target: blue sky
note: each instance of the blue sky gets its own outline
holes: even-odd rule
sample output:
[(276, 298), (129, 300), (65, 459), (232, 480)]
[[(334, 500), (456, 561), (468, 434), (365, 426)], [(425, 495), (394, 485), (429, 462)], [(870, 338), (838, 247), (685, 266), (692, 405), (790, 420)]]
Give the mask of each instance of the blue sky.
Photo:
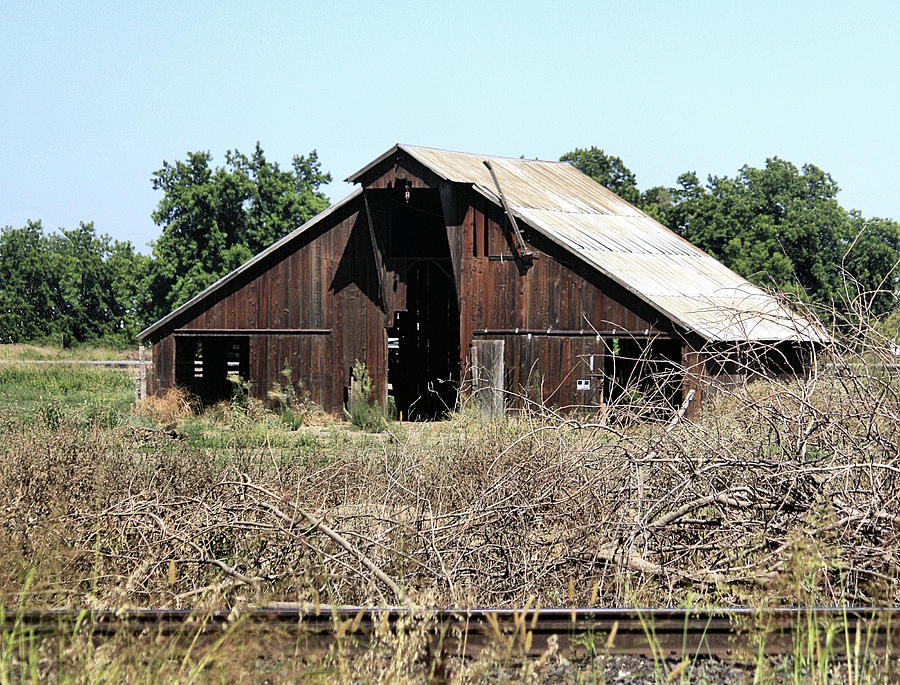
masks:
[(0, 227), (40, 218), (49, 229), (92, 220), (100, 232), (131, 241), (141, 250), (160, 233), (149, 216), (159, 199), (150, 182), (152, 171), (195, 150), (210, 150), (219, 164), (228, 148), (249, 152), (258, 139), (270, 159), (288, 165), (292, 156), (316, 148), (323, 166), (337, 179), (325, 191), (335, 201), (351, 190), (341, 180), (397, 142), (502, 155), (555, 159), (568, 150), (594, 145), (621, 157), (636, 174), (640, 188), (673, 184), (683, 171), (733, 176), (744, 163), (759, 167), (774, 154), (799, 165), (810, 161), (831, 173), (841, 187), (840, 202), (867, 215), (900, 219), (900, 10), (895, 3), (763, 2), (600, 2), (536, 3), (445, 2), (235, 3), (45, 3), (4, 1), (0, 11)]

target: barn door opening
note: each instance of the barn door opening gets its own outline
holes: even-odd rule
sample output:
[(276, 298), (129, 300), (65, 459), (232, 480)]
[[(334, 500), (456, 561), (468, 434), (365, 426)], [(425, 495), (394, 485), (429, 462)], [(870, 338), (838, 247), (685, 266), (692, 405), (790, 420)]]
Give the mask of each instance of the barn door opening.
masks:
[(191, 336), (175, 336), (175, 377), (176, 385), (185, 389), (198, 398), (204, 406), (233, 397), (236, 382), (249, 379), (249, 338), (245, 336)]
[(393, 326), (388, 329), (388, 381), (397, 410), (407, 420), (433, 420), (442, 418), (456, 406), (459, 377), (459, 316), (454, 280), (449, 269), (449, 261), (423, 260), (410, 265), (406, 275), (406, 311), (395, 311)]
[(621, 404), (641, 407), (664, 406), (677, 406), (683, 374), (680, 367), (681, 346), (679, 341), (659, 338), (647, 340), (622, 337), (606, 340), (607, 348), (604, 357), (604, 373), (605, 381), (604, 394), (607, 404)]

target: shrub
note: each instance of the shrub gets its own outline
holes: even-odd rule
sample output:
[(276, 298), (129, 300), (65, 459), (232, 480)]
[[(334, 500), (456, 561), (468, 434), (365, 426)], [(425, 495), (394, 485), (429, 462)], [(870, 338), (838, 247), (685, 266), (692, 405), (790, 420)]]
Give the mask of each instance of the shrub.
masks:
[(287, 361), (281, 373), (284, 380), (283, 384), (276, 381), (273, 385), (273, 389), (269, 391), (268, 396), (280, 413), (280, 422), (292, 430), (297, 430), (307, 424), (317, 409), (310, 399), (309, 394), (301, 385), (299, 393), (292, 382), (292, 371)]
[(148, 396), (135, 405), (132, 412), (136, 417), (145, 418), (164, 424), (174, 423), (181, 420), (195, 412), (197, 408), (196, 401), (182, 388), (175, 387), (166, 389), (156, 395)]
[(352, 369), (352, 378), (349, 401), (349, 419), (352, 424), (368, 432), (377, 433), (382, 432), (388, 425), (382, 408), (373, 399), (373, 383), (365, 364), (357, 359)]

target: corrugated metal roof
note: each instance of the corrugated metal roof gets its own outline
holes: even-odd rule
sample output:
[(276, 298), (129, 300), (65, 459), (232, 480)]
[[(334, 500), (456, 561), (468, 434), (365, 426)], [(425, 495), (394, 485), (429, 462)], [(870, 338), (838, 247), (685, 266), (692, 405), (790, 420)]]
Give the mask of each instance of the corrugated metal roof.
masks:
[(399, 148), (446, 180), (469, 184), (499, 204), (496, 188), (483, 161), (490, 160), (513, 214), (526, 224), (573, 253), (676, 322), (712, 341), (766, 340), (827, 340), (826, 333), (786, 308), (773, 297), (567, 163), (488, 156), (400, 144), (347, 180), (354, 180)]

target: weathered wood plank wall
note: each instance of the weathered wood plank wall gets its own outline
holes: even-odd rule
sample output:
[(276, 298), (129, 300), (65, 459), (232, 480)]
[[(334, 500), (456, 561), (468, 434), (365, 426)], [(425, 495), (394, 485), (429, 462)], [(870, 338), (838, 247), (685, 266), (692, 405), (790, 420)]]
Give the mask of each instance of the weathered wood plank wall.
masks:
[(216, 301), (186, 320), (174, 322), (170, 333), (154, 344), (155, 376), (152, 390), (156, 391), (174, 385), (174, 337), (181, 335), (202, 335), (211, 331), (249, 336), (250, 388), (254, 396), (264, 400), (275, 383), (284, 383), (283, 369), (290, 368), (293, 383), (309, 393), (312, 400), (330, 411), (339, 411), (344, 402), (344, 387), (349, 385), (350, 371), (356, 358), (366, 363), (376, 387), (385, 391), (386, 343), (383, 314), (372, 295), (377, 285), (370, 251), (361, 248), (366, 225), (358, 202), (292, 243), (289, 250), (276, 254), (220, 293)]
[[(636, 313), (611, 294), (600, 277), (588, 278), (563, 262), (562, 252), (544, 243), (539, 247), (526, 239), (529, 248), (536, 253), (532, 266), (522, 274), (515, 259), (503, 210), (476, 193), (462, 190), (464, 199), (444, 212), (451, 216), (463, 215), (460, 224), (447, 226), (452, 243), (457, 241), (458, 266), (461, 328), (460, 349), (466, 354), (473, 340), (504, 340), (507, 391), (561, 406), (595, 404), (601, 401), (598, 377), (606, 347), (603, 340), (611, 337), (612, 331), (623, 337), (664, 336), (668, 334)], [(590, 390), (577, 390), (577, 379), (592, 379)]]

